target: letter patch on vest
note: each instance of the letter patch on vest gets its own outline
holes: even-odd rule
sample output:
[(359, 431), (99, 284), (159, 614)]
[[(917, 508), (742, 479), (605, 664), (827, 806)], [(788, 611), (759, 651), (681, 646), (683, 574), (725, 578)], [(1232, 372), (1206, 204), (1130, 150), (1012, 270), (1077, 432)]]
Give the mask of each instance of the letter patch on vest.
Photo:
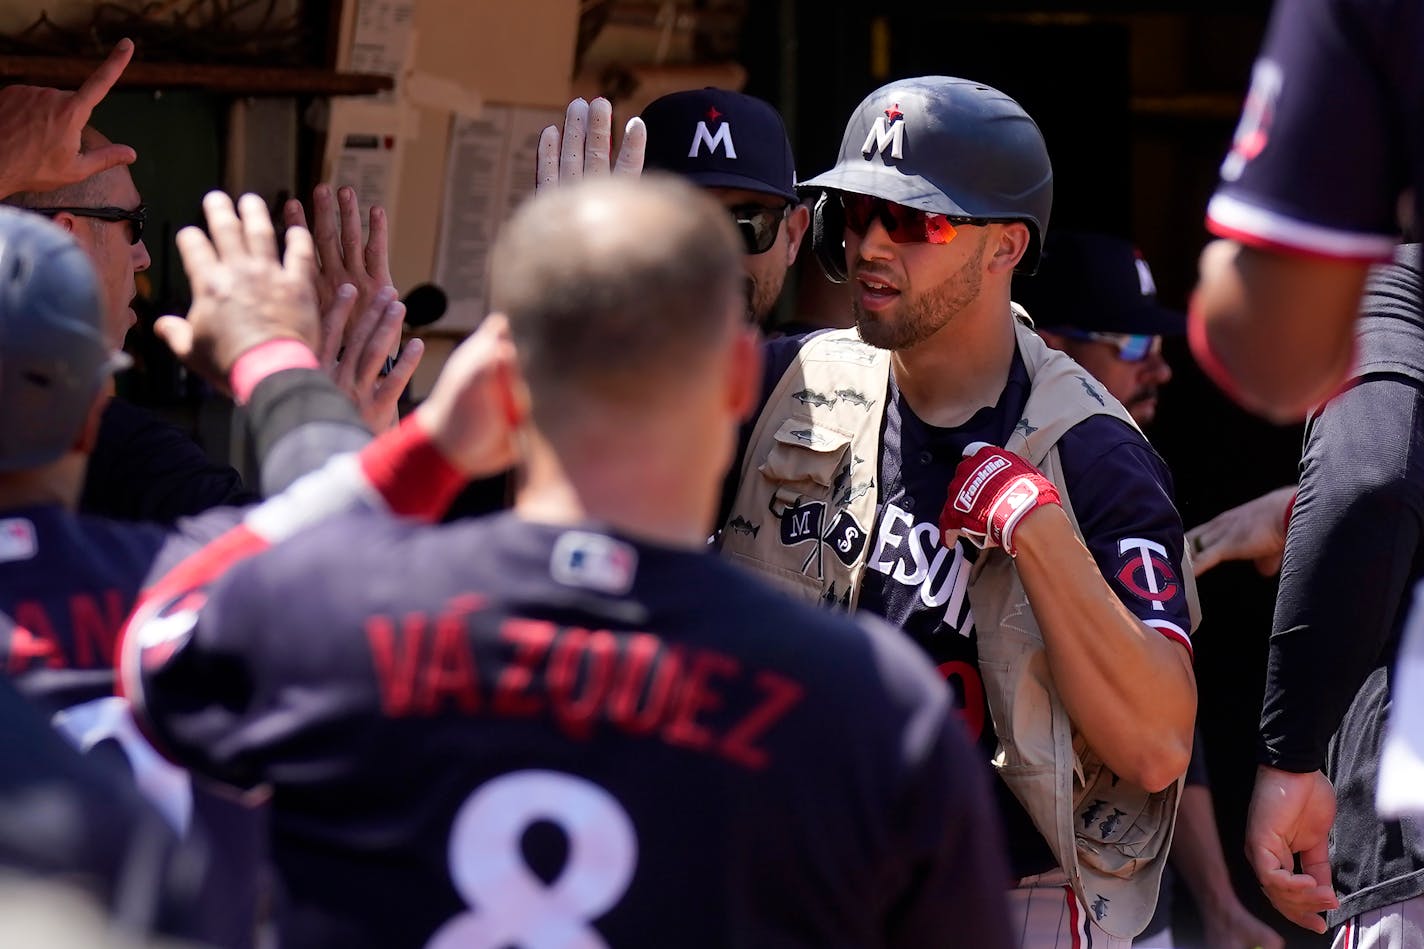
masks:
[(866, 533), (847, 510), (841, 510), (832, 520), (824, 536), (825, 542), (829, 544), (838, 559), (848, 566), (853, 565), (865, 547)]
[(789, 508), (782, 514), (780, 522), (780, 540), (783, 545), (794, 546), (807, 541), (818, 541), (821, 537), (825, 508), (824, 502), (813, 501), (802, 503)]

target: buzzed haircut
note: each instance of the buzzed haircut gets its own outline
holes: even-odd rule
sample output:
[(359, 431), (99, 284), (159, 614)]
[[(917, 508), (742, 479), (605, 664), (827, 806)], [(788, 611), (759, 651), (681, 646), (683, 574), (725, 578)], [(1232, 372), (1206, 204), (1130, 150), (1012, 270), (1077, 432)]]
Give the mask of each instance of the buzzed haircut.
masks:
[(539, 392), (574, 390), (582, 396), (618, 403), (646, 399), (714, 351), (732, 334), (737, 322), (728, 314), (744, 312), (741, 245), (727, 212), (698, 188), (666, 175), (650, 175), (634, 180), (607, 179), (583, 182), (538, 194), (522, 206), (500, 233), (492, 257), (492, 308), (507, 315), (521, 365), (538, 403)]

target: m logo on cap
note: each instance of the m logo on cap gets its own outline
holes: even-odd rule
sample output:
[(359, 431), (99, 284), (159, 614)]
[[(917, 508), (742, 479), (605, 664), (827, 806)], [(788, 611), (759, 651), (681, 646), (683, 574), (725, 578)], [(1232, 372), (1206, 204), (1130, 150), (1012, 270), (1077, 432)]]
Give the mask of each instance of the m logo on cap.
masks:
[(1139, 281), (1142, 296), (1155, 296), (1157, 292), (1154, 279), (1148, 264), (1142, 256), (1140, 251), (1135, 251), (1134, 261)]
[(868, 159), (877, 152), (883, 152), (889, 147), (888, 156), (895, 159), (903, 159), (903, 142), (904, 132), (903, 113), (898, 110), (898, 104), (895, 104), (882, 115), (877, 117), (862, 147), (862, 153)]
[(700, 120), (697, 124), (693, 141), (688, 155), (689, 159), (698, 157), (701, 148), (705, 142), (709, 156), (715, 152), (720, 143), (723, 147), (726, 157), (735, 160), (737, 156), (730, 129), (730, 123), (726, 121), (721, 122), (715, 134), (709, 130), (707, 121), (715, 121), (723, 115), (713, 106), (708, 109), (706, 120)]

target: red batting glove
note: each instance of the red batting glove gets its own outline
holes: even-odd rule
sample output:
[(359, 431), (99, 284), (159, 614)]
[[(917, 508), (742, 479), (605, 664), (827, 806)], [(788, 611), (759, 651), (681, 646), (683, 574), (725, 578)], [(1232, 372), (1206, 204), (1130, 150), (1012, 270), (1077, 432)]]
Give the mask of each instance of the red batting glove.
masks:
[(1018, 553), (1012, 539), (1014, 528), (1027, 513), (1046, 504), (1062, 505), (1055, 485), (1032, 465), (1014, 453), (982, 442), (977, 442), (968, 446), (949, 488), (948, 497), (940, 516), (939, 525), (947, 543), (953, 533), (963, 534), (980, 547), (999, 546), (1012, 557)]

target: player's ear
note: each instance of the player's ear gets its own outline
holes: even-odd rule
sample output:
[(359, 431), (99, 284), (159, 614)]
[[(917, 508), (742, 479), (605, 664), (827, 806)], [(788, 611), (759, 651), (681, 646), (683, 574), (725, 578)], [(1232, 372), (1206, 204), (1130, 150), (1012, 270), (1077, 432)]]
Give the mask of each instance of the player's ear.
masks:
[(987, 225), (990, 229), (989, 246), (989, 258), (985, 263), (990, 273), (1012, 273), (1028, 250), (1030, 239), (1030, 233), (1027, 226), (1021, 222), (1016, 221), (1004, 223), (994, 223)]
[(803, 203), (789, 211), (783, 225), (787, 232), (788, 239), (786, 264), (789, 267), (795, 263), (803, 239), (809, 227), (810, 221), (810, 212), (808, 206)]

